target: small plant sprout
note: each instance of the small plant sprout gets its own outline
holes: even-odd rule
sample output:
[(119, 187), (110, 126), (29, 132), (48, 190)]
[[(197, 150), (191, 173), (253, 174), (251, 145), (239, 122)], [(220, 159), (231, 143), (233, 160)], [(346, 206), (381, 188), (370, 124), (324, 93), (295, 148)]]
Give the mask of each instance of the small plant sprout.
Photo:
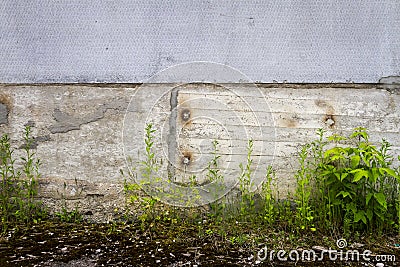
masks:
[(263, 219), (268, 223), (266, 224), (271, 225), (274, 223), (276, 214), (275, 200), (273, 194), (273, 184), (275, 180), (275, 172), (272, 167), (273, 166), (268, 166), (266, 172), (266, 176), (264, 181), (262, 185), (262, 189), (264, 200), (264, 212)]
[(153, 176), (158, 170), (159, 169), (153, 148), (154, 142), (154, 136), (153, 134), (157, 131), (153, 128), (152, 124), (147, 124), (146, 128), (145, 129), (145, 140), (144, 138), (145, 146), (145, 160), (141, 161), (142, 167), (142, 176), (145, 183), (150, 183)]
[(254, 193), (252, 190), (253, 183), (252, 182), (252, 165), (253, 161), (252, 157), (254, 141), (250, 139), (247, 144), (247, 158), (245, 167), (241, 162), (239, 166), (241, 173), (239, 177), (239, 188), (241, 193), (240, 210), (241, 215), (247, 215), (249, 209), (254, 212)]
[(223, 181), (223, 177), (220, 173), (219, 164), (219, 160), (221, 156), (218, 153), (218, 144), (219, 144), (217, 140), (215, 140), (212, 142), (213, 150), (213, 157), (209, 163), (208, 162), (207, 171), (206, 177), (209, 182), (213, 182), (215, 181), (219, 182)]

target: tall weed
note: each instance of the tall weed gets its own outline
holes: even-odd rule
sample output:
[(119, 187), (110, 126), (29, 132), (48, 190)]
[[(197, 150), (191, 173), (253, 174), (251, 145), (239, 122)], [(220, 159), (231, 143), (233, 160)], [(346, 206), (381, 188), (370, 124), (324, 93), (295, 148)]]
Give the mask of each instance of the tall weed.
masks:
[(40, 202), (36, 200), (38, 185), (40, 160), (36, 158), (35, 152), (31, 149), (33, 141), (31, 134), (31, 126), (25, 126), (24, 137), (25, 144), (23, 145), (24, 155), (20, 159), (22, 167), (18, 169), (16, 160), (13, 155), (14, 151), (11, 147), (9, 135), (5, 134), (0, 138), (0, 176), (1, 180), (0, 187), (0, 199), (1, 205), (0, 209), (1, 225), (1, 229), (4, 233), (10, 226), (20, 223), (28, 224), (40, 220), (47, 215)]

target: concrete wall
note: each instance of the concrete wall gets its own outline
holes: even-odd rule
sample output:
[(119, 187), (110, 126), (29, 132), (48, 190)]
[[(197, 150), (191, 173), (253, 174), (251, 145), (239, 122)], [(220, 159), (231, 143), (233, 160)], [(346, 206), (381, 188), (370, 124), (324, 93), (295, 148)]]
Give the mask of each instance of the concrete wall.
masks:
[(43, 1), (2, 0), (0, 6), (0, 133), (10, 133), (14, 146), (21, 147), (23, 126), (27, 124), (34, 126), (35, 146), (42, 163), (41, 196), (50, 207), (59, 210), (64, 198), (70, 207), (77, 205), (94, 218), (104, 218), (124, 202), (122, 178), (118, 170), (133, 166), (125, 162), (128, 157), (138, 161), (143, 160), (145, 124), (152, 123), (157, 128), (155, 145), (157, 156), (164, 160), (158, 176), (164, 177), (167, 172), (173, 173), (177, 182), (184, 182), (194, 174), (199, 183), (205, 183), (206, 169), (213, 155), (212, 140), (219, 140), (221, 166), (228, 183), (235, 184), (239, 171), (239, 163), (245, 160), (247, 140), (254, 139), (254, 182), (259, 185), (267, 165), (273, 165), (277, 170), (280, 189), (285, 190), (293, 186), (293, 170), (298, 166), (294, 156), (300, 145), (315, 138), (315, 129), (323, 127), (330, 133), (346, 133), (356, 126), (368, 127), (374, 142), (384, 138), (395, 145), (394, 150), (398, 153), (400, 141), (399, 132), (400, 18), (400, 0), (342, 1), (310, 1), (288, 0), (255, 1), (213, 0), (123, 1), (75, 0)]
[(278, 183), (283, 192), (293, 186), (293, 171), (298, 165), (294, 156), (301, 145), (315, 138), (315, 130), (322, 127), (330, 133), (347, 133), (357, 126), (367, 127), (374, 142), (384, 138), (393, 144), (393, 152), (400, 155), (400, 97), (398, 85), (367, 84), (257, 84), (197, 84), (117, 84), (97, 85), (93, 84), (71, 85), (0, 85), (0, 133), (10, 133), (14, 147), (21, 147), (23, 127), (27, 124), (33, 125), (37, 155), (42, 161), (40, 195), (51, 208), (60, 209), (60, 204), (64, 198), (70, 207), (78, 206), (92, 217), (105, 219), (105, 214), (112, 214), (114, 208), (123, 206), (124, 200), (121, 170), (127, 168), (126, 158), (143, 159), (143, 128), (148, 123), (153, 123), (156, 129), (155, 140), (156, 153), (164, 162), (160, 172), (165, 175), (167, 169), (174, 172), (178, 181), (185, 181), (189, 175), (195, 174), (200, 183), (212, 154), (212, 140), (218, 140), (221, 157), (221, 168), (228, 181), (237, 181), (239, 162), (245, 162), (247, 139), (254, 139), (255, 182), (264, 176), (266, 165), (273, 165), (277, 171)]

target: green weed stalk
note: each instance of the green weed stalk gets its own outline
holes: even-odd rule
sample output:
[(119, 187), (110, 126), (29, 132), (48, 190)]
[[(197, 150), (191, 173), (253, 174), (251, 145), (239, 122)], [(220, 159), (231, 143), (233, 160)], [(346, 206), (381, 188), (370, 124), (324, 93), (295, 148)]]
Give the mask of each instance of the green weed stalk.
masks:
[(273, 184), (275, 180), (275, 170), (273, 170), (272, 166), (268, 166), (267, 168), (266, 175), (265, 179), (262, 185), (262, 192), (264, 200), (264, 211), (263, 218), (265, 222), (269, 225), (271, 225), (275, 222), (276, 218), (276, 201), (274, 197), (273, 190)]
[(297, 185), (295, 193), (295, 201), (297, 205), (297, 211), (295, 216), (297, 224), (301, 230), (310, 229), (311, 231), (315, 231), (314, 224), (313, 225), (314, 215), (313, 217), (314, 211), (311, 205), (311, 196), (312, 190), (311, 181), (313, 172), (312, 167), (308, 158), (309, 152), (311, 145), (307, 144), (302, 147), (299, 156), (300, 168), (295, 175), (296, 179)]
[(250, 214), (255, 211), (254, 208), (255, 204), (254, 199), (254, 193), (252, 190), (253, 183), (251, 178), (252, 174), (252, 165), (253, 161), (252, 157), (254, 141), (250, 139), (247, 144), (247, 158), (245, 167), (241, 162), (239, 166), (240, 168), (239, 184), (239, 188), (241, 193), (240, 208), (240, 216), (244, 217)]

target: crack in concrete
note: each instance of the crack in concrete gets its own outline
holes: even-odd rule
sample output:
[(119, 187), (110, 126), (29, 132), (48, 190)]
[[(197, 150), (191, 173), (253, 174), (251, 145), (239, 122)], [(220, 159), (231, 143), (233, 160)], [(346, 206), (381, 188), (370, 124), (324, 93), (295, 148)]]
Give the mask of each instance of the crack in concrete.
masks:
[(171, 177), (175, 177), (175, 157), (177, 148), (176, 133), (176, 123), (178, 114), (177, 113), (178, 98), (179, 88), (175, 88), (171, 91), (170, 102), (170, 110), (171, 112), (169, 120), (169, 125), (168, 146), (168, 158), (169, 162), (168, 167), (168, 176)]
[(9, 110), (7, 106), (8, 105), (6, 105), (2, 103), (0, 103), (0, 125), (4, 124), (8, 124), (8, 118)]

